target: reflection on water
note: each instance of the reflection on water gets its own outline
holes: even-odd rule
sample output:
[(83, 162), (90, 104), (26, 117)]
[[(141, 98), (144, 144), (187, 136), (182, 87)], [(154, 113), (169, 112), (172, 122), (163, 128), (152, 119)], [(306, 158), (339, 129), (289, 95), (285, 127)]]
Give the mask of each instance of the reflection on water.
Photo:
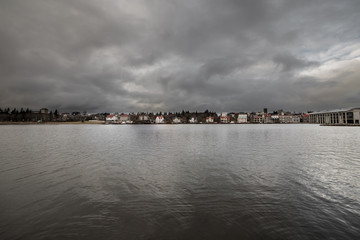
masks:
[(360, 171), (360, 128), (334, 127), (323, 127), (312, 125), (154, 125), (139, 126), (131, 125), (59, 125), (53, 126), (34, 125), (30, 126), (1, 126), (0, 145), (1, 158), (0, 167), (0, 239), (7, 239), (317, 239), (358, 239), (360, 235), (360, 184), (357, 177)]

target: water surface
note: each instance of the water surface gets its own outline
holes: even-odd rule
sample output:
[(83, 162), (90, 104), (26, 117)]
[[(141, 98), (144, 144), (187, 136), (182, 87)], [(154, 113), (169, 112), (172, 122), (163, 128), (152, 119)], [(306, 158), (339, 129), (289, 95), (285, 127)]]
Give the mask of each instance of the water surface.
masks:
[(360, 128), (350, 127), (322, 127), (314, 125), (107, 125), (27, 125), (23, 126), (0, 126), (0, 239), (360, 239), (360, 183), (358, 177), (360, 173)]

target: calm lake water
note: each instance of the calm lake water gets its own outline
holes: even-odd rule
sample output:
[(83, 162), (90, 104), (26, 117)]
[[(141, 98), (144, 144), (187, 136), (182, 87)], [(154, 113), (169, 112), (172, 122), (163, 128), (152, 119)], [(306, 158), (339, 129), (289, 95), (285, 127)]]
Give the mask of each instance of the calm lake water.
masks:
[(21, 126), (0, 126), (0, 239), (208, 239), (360, 239), (360, 127), (322, 127), (315, 125), (115, 125), (25, 125)]

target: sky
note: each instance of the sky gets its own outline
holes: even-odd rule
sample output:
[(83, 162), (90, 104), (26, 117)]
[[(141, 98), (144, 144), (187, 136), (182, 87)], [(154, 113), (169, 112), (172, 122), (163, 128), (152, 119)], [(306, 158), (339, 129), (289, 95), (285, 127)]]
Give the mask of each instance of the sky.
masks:
[(266, 107), (270, 110), (312, 111), (360, 106), (360, 0), (354, 0), (158, 0), (0, 0), (0, 107), (28, 107), (34, 110), (44, 107), (61, 111), (112, 112), (166, 111), (203, 111), (207, 109), (214, 111), (260, 111)]

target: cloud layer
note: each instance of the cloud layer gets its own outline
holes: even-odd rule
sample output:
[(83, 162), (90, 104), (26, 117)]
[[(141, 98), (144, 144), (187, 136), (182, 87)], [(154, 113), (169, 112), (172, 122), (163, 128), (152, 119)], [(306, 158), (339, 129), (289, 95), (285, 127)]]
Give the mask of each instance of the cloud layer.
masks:
[(180, 1), (162, 0), (105, 0), (101, 1), (91, 0), (35, 0), (31, 1), (5, 0), (0, 3), (0, 106), (40, 108), (44, 106), (65, 111), (85, 110), (89, 112), (104, 111), (114, 112), (151, 111), (178, 111), (184, 109), (201, 111), (207, 109), (218, 111), (257, 111), (265, 107), (276, 110), (280, 108), (299, 111), (327, 109), (360, 105), (360, 17), (360, 1), (317, 0), (313, 1), (277, 0), (242, 1), (228, 0), (184, 0)]

